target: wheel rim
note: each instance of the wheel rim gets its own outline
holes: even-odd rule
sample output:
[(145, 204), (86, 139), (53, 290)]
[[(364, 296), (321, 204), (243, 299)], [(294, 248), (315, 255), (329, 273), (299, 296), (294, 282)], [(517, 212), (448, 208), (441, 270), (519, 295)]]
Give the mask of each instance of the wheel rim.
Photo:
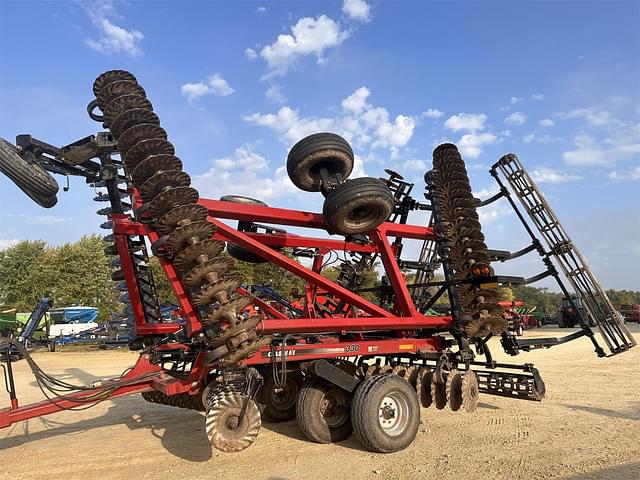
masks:
[(378, 421), (383, 430), (390, 436), (397, 436), (403, 433), (408, 425), (410, 410), (409, 403), (405, 397), (399, 392), (391, 392), (382, 399), (378, 411)]
[(344, 222), (347, 227), (351, 229), (360, 228), (364, 225), (375, 224), (380, 216), (382, 215), (382, 211), (377, 205), (367, 205), (358, 207), (352, 210), (347, 217)]
[(320, 402), (320, 412), (326, 424), (331, 428), (336, 428), (346, 423), (349, 417), (348, 409), (346, 408), (344, 396), (334, 389), (332, 389), (324, 394)]
[(298, 387), (295, 381), (291, 379), (288, 379), (284, 387), (280, 389), (274, 388), (270, 391), (270, 395), (269, 399), (271, 404), (276, 410), (283, 411), (291, 409), (295, 404), (298, 391)]

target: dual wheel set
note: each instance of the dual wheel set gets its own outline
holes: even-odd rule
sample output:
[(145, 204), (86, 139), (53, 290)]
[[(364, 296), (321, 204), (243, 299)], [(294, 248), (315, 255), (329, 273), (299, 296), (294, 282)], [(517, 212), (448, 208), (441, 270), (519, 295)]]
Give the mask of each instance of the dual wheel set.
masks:
[(342, 441), (354, 433), (363, 446), (372, 452), (387, 453), (402, 450), (412, 443), (417, 433), (420, 421), (420, 405), (416, 391), (406, 380), (396, 374), (390, 373), (366, 377), (357, 387), (353, 394), (318, 377), (312, 376), (305, 379), (298, 372), (288, 373), (285, 383), (281, 388), (277, 388), (269, 376), (265, 374), (265, 383), (256, 400), (262, 407), (262, 416), (265, 421), (272, 422), (290, 421), (295, 418), (301, 431), (311, 441), (324, 444)]
[(294, 145), (288, 154), (287, 163), (287, 170), (289, 177), (295, 186), (302, 190), (312, 192), (321, 192), (325, 197), (323, 208), (323, 213), (329, 233), (344, 235), (354, 235), (368, 232), (386, 221), (395, 209), (395, 200), (392, 192), (383, 180), (369, 177), (348, 179), (354, 168), (354, 156), (352, 148), (347, 141), (338, 135), (330, 133), (318, 133), (306, 137)]
[(420, 422), (420, 406), (426, 408), (432, 406), (439, 410), (449, 407), (453, 411), (471, 412), (476, 409), (479, 397), (478, 380), (474, 371), (461, 372), (454, 368), (442, 373), (440, 379), (429, 367), (399, 365), (395, 366), (363, 365), (357, 374), (362, 380), (352, 393), (332, 384), (317, 376), (304, 377), (300, 371), (289, 372), (283, 382), (278, 382), (271, 369), (264, 370), (265, 382), (256, 399), (261, 408), (261, 417), (268, 422), (278, 422), (296, 420), (300, 429), (309, 440), (319, 443), (331, 443), (344, 440), (354, 433), (363, 446), (372, 452), (387, 453), (402, 450), (412, 443), (417, 433)]

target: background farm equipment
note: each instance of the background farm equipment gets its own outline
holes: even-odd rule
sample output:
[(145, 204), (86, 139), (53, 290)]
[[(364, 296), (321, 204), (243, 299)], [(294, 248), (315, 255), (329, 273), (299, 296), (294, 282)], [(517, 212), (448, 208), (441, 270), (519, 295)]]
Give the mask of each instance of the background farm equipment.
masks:
[(624, 318), (626, 322), (636, 322), (640, 323), (640, 304), (622, 304), (620, 307), (620, 311)]
[[(122, 292), (123, 312), (134, 328), (130, 348), (142, 351), (137, 364), (123, 376), (93, 388), (63, 383), (43, 373), (24, 350), (39, 386), (56, 397), (35, 405), (18, 406), (10, 362), (6, 371), (11, 407), (0, 411), (0, 426), (122, 395), (140, 393), (150, 402), (205, 411), (207, 437), (215, 448), (229, 452), (242, 450), (255, 441), (263, 418), (273, 421), (296, 419), (307, 439), (322, 443), (342, 440), (353, 432), (368, 450), (391, 453), (410, 445), (418, 430), (421, 406), (472, 412), (477, 407), (480, 392), (539, 401), (546, 391), (539, 373), (533, 366), (494, 362), (487, 341), (496, 335), (509, 355), (537, 348), (546, 348), (587, 336), (600, 356), (615, 355), (636, 344), (530, 177), (514, 155), (505, 155), (491, 170), (501, 192), (483, 203), (472, 196), (465, 164), (454, 144), (439, 145), (433, 153), (433, 169), (425, 174), (424, 202), (411, 195), (414, 185), (389, 169), (385, 178), (350, 178), (355, 156), (348, 142), (336, 134), (320, 133), (306, 137), (293, 146), (287, 158), (287, 174), (298, 189), (323, 195), (323, 214), (272, 207), (250, 197), (226, 196), (218, 200), (200, 198), (140, 84), (131, 73), (119, 70), (103, 73), (93, 84), (95, 99), (88, 107), (89, 116), (109, 129), (59, 149), (25, 134), (17, 137), (18, 148), (5, 148), (8, 171), (15, 173), (28, 159), (45, 171), (82, 176), (101, 192), (93, 199), (104, 204), (97, 213), (106, 217), (105, 253), (114, 257), (112, 278)], [(528, 284), (550, 276), (562, 291), (569, 294), (552, 260), (557, 262), (589, 309), (601, 335), (599, 339), (581, 316), (580, 330), (562, 338), (516, 338), (503, 315), (497, 287)], [(516, 252), (488, 249), (476, 209), (503, 198), (509, 202), (531, 238), (531, 244)], [(232, 263), (224, 250), (232, 257), (250, 263), (268, 262), (306, 282), (297, 304), (285, 298), (283, 293), (245, 285), (242, 277), (231, 272)], [(159, 261), (180, 306), (181, 320), (163, 319), (150, 266), (148, 246)], [(496, 275), (491, 262), (509, 260), (535, 251), (542, 257), (545, 271), (530, 278)], [(33, 192), (31, 183), (12, 176), (39, 204), (54, 204), (53, 191)], [(379, 262), (386, 280), (380, 285), (365, 288), (363, 278)], [(334, 257), (340, 258), (339, 277), (334, 281), (322, 275), (324, 266)], [(422, 241), (418, 259), (406, 258), (404, 240)], [(417, 212), (430, 212), (428, 225), (409, 224), (410, 215)], [(431, 309), (445, 295), (449, 302), (448, 314), (438, 314)], [(501, 175), (516, 194), (530, 220), (526, 219), (502, 182)], [(322, 235), (287, 233), (292, 226)], [(403, 271), (414, 271), (415, 282), (407, 285)], [(534, 233), (534, 229), (544, 237), (548, 251)], [(309, 267), (295, 260), (306, 256)]]
[(525, 307), (524, 301), (517, 300), (512, 301), (501, 301), (497, 303), (504, 308), (504, 315), (509, 323), (509, 329), (517, 334), (517, 336), (521, 336), (524, 334), (524, 330), (540, 326), (539, 321), (533, 314), (537, 307)]

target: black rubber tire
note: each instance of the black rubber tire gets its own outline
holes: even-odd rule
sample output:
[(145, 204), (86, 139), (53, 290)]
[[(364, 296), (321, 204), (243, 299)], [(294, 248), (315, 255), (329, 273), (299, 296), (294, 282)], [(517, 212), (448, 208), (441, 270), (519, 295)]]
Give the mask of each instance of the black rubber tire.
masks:
[[(364, 447), (371, 451), (381, 453), (389, 453), (401, 450), (409, 446), (415, 438), (420, 424), (420, 409), (416, 392), (406, 380), (394, 374), (384, 374), (365, 379), (357, 388), (352, 403), (351, 414), (354, 432)], [(393, 394), (404, 403), (406, 423), (397, 434), (392, 434), (380, 425), (380, 408), (385, 398)]]
[(284, 390), (285, 396), (275, 394), (275, 383), (273, 377), (273, 371), (270, 367), (263, 374), (265, 380), (259, 396), (259, 401), (262, 407), (261, 411), (262, 417), (266, 422), (276, 423), (289, 421), (296, 418), (296, 407), (297, 397), (303, 383), (303, 378), (301, 372), (287, 372), (286, 381)]
[(59, 187), (54, 177), (37, 164), (29, 162), (20, 156), (15, 146), (4, 139), (0, 138), (0, 171), (13, 181), (17, 186), (33, 200), (41, 206), (45, 208), (52, 208), (57, 202), (56, 195), (58, 191)]
[[(353, 430), (350, 416), (347, 409), (346, 419), (333, 427), (328, 424), (321, 410), (322, 401), (327, 395), (336, 396), (344, 396), (345, 400), (351, 395), (338, 387), (329, 385), (315, 378), (310, 378), (304, 384), (299, 392), (296, 404), (296, 419), (300, 429), (307, 438), (313, 442), (326, 444), (343, 440), (349, 437)], [(341, 408), (349, 408), (347, 405)]]
[(232, 244), (227, 244), (227, 253), (232, 257), (237, 260), (244, 262), (255, 264), (267, 263), (267, 260), (252, 252), (238, 245)]
[(323, 207), (323, 212), (328, 232), (346, 235), (353, 235), (365, 233), (375, 228), (385, 222), (393, 212), (395, 205), (394, 196), (386, 184), (381, 180), (368, 177), (364, 177), (348, 181), (338, 186), (326, 197)]
[[(267, 260), (245, 248), (238, 245), (227, 243), (227, 253), (236, 260), (249, 263), (256, 264), (266, 263)], [(224, 201), (234, 203), (263, 206), (268, 206), (266, 203), (260, 200), (249, 197), (236, 195), (225, 195), (220, 197), (220, 201)], [(239, 222), (238, 229), (242, 230), (241, 225), (248, 222)]]
[(353, 150), (347, 141), (340, 136), (332, 133), (318, 133), (305, 137), (292, 147), (287, 158), (287, 170), (290, 180), (301, 190), (313, 192), (321, 190), (322, 179), (319, 172), (320, 168), (326, 168), (330, 175), (338, 175), (345, 181), (353, 170), (354, 160)]

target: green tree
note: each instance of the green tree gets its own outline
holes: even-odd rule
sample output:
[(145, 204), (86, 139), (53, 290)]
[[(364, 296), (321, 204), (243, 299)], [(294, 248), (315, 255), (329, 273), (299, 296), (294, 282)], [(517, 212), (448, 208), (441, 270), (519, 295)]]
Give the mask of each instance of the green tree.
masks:
[(30, 311), (41, 297), (51, 295), (51, 289), (55, 280), (50, 275), (49, 268), (52, 264), (51, 259), (51, 251), (43, 240), (36, 241), (23, 241), (0, 252), (0, 302), (9, 308), (15, 308), (21, 311)]
[(150, 265), (158, 299), (161, 304), (165, 304), (169, 303), (173, 304), (177, 304), (177, 300), (175, 296), (172, 288), (157, 257), (152, 256), (150, 259)]

